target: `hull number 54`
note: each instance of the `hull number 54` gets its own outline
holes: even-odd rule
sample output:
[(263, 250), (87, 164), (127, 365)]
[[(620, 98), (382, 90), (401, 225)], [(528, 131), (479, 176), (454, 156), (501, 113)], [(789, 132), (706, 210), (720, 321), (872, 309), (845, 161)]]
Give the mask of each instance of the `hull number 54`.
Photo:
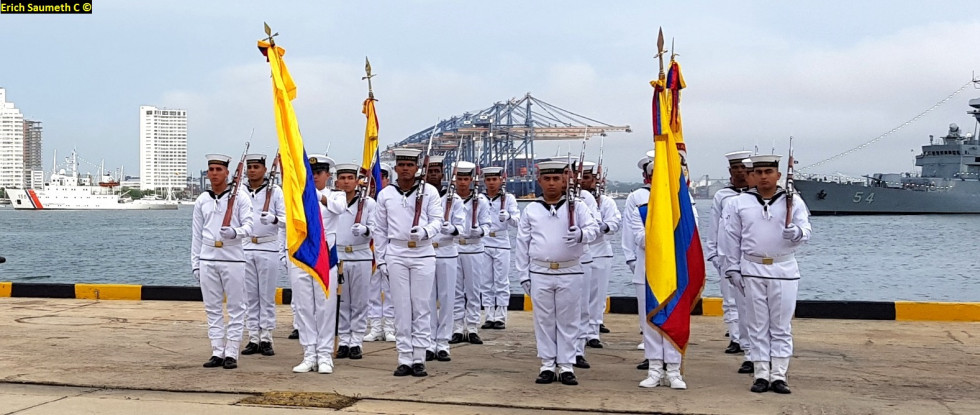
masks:
[(868, 192), (866, 197), (864, 192), (855, 192), (855, 193), (852, 199), (853, 203), (859, 203), (863, 201), (867, 203), (872, 203), (874, 200), (875, 192)]

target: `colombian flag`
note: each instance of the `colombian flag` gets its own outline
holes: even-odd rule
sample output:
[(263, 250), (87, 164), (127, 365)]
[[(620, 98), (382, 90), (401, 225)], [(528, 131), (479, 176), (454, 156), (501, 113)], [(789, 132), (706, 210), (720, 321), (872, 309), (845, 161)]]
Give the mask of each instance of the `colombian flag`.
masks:
[(367, 119), (365, 138), (362, 160), (362, 170), (369, 172), (375, 185), (375, 193), (371, 196), (376, 199), (377, 193), (381, 191), (381, 174), (379, 148), (379, 125), (375, 109), (374, 98), (367, 98), (364, 102), (362, 112), (366, 115)]
[(284, 195), (287, 221), (286, 225), (287, 247), (293, 262), (316, 279), (321, 285), (325, 293), (329, 296), (328, 286), (330, 269), (337, 264), (336, 252), (328, 247), (325, 237), (320, 210), (319, 196), (314, 184), (312, 172), (291, 102), (296, 97), (296, 87), (282, 58), (285, 53), (284, 49), (264, 41), (258, 41), (258, 47), (270, 64), (272, 72), (274, 107), (282, 168), (282, 186)]
[(650, 81), (654, 88), (653, 113), (654, 142), (656, 155), (652, 174), (648, 213), (645, 220), (646, 254), (646, 320), (684, 353), (690, 336), (690, 314), (704, 286), (705, 270), (703, 255), (694, 217), (687, 179), (680, 152), (685, 151), (679, 110), (680, 90), (685, 87), (679, 64), (672, 59), (666, 79)]

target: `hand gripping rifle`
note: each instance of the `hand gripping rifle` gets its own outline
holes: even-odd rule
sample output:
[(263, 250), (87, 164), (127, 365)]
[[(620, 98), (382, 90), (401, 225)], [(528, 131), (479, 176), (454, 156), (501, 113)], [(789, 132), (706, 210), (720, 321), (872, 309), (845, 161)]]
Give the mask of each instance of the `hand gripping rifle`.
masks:
[(422, 172), (417, 181), (418, 188), (417, 189), (417, 194), (415, 206), (415, 214), (413, 220), (413, 227), (418, 226), (419, 223), (423, 200), (424, 195), (425, 183), (424, 179), (428, 169), (433, 140), (438, 124), (433, 126), (433, 127), (429, 140), (426, 153), (422, 165)]
[(788, 227), (792, 224), (792, 204), (795, 191), (794, 180), (794, 165), (795, 161), (793, 156), (792, 135), (790, 138), (790, 144), (789, 155), (787, 163), (787, 172), (785, 186), (786, 184), (786, 213), (785, 226)]
[(354, 223), (358, 224), (361, 223), (364, 208), (365, 200), (368, 194), (370, 188), (370, 184), (373, 179), (373, 175), (362, 167), (359, 170), (361, 177), (358, 178), (358, 182), (356, 192), (358, 198), (357, 211)]
[(241, 175), (243, 174), (245, 162), (245, 158), (251, 142), (246, 142), (245, 150), (238, 165), (233, 177), (232, 192), (229, 198), (222, 224), (222, 227), (226, 227), (230, 226), (231, 221), (238, 192), (239, 192), (242, 179)]
[(266, 191), (266, 195), (262, 212), (268, 212), (271, 201), (273, 191), (273, 187), (278, 170), (282, 168), (280, 166), (281, 162), (280, 157), (282, 156), (277, 152), (272, 164), (272, 168), (269, 174), (268, 184)]

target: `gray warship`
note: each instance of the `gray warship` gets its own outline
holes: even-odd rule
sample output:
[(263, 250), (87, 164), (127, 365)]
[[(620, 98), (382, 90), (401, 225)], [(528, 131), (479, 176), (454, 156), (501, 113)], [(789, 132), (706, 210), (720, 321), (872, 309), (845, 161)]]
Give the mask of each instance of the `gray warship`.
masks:
[[(930, 144), (922, 146), (922, 152), (915, 156), (915, 165), (921, 168), (921, 174), (915, 177), (910, 173), (877, 173), (866, 176), (864, 182), (829, 180), (815, 176), (805, 178), (799, 177), (794, 180), (795, 187), (804, 199), (813, 215), (928, 214), (980, 214), (980, 140), (972, 133), (962, 133), (957, 124), (951, 124), (947, 133), (937, 144), (930, 135)], [(972, 110), (967, 112), (980, 123), (980, 98), (968, 101)]]

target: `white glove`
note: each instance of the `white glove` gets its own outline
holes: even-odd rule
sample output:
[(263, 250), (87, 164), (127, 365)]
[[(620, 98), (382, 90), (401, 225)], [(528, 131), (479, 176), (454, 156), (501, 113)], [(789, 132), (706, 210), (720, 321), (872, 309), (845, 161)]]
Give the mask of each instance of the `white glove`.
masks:
[(636, 264), (636, 260), (631, 260), (626, 263), (629, 268), (631, 272), (631, 273), (635, 273)]
[(419, 226), (415, 226), (410, 229), (409, 240), (417, 242), (425, 239), (426, 234), (425, 229)]
[(600, 223), (600, 231), (605, 234), (606, 232), (607, 234), (610, 230), (610, 227), (606, 224), (604, 223)]
[(440, 229), (440, 233), (444, 235), (452, 235), (457, 232), (456, 231), (456, 227), (450, 223), (448, 222), (444, 222)]
[(471, 228), (468, 236), (472, 238), (481, 238), (484, 236), (483, 229), (478, 226), (475, 226)]
[(365, 225), (358, 223), (356, 223), (352, 225), (351, 230), (353, 236), (365, 236), (368, 234), (369, 230)]
[(193, 274), (197, 282), (200, 283), (200, 271), (199, 269), (195, 269), (194, 271), (193, 269)]
[(268, 225), (273, 224), (275, 223), (274, 219), (276, 219), (276, 217), (268, 212), (262, 212), (260, 216), (260, 223), (264, 225)]
[(745, 295), (744, 282), (741, 273), (737, 271), (733, 270), (728, 270), (725, 274), (729, 281), (734, 287), (738, 289), (740, 293), (744, 296)]
[(498, 215), (498, 218), (500, 222), (504, 222), (508, 220), (510, 218), (510, 214), (508, 212), (504, 211), (500, 211)]
[(576, 226), (572, 226), (568, 228), (568, 229), (564, 238), (567, 246), (573, 246), (576, 244), (581, 242), (582, 238), (582, 232), (580, 228)]
[(387, 280), (389, 279), (388, 270), (386, 264), (378, 264), (377, 266), (377, 270), (381, 276), (385, 278)]
[(637, 247), (641, 249), (645, 249), (646, 240), (645, 236), (641, 235), (637, 235), (634, 240), (634, 242)]
[(798, 241), (802, 236), (802, 229), (798, 226), (791, 223), (789, 226), (784, 228), (782, 232), (782, 238), (792, 241)]
[(221, 227), (219, 233), (222, 238), (223, 239), (227, 240), (234, 239), (238, 236), (236, 232), (233, 228), (229, 227)]
[(526, 294), (530, 297), (531, 281), (529, 280), (525, 280), (521, 282), (521, 286)]

